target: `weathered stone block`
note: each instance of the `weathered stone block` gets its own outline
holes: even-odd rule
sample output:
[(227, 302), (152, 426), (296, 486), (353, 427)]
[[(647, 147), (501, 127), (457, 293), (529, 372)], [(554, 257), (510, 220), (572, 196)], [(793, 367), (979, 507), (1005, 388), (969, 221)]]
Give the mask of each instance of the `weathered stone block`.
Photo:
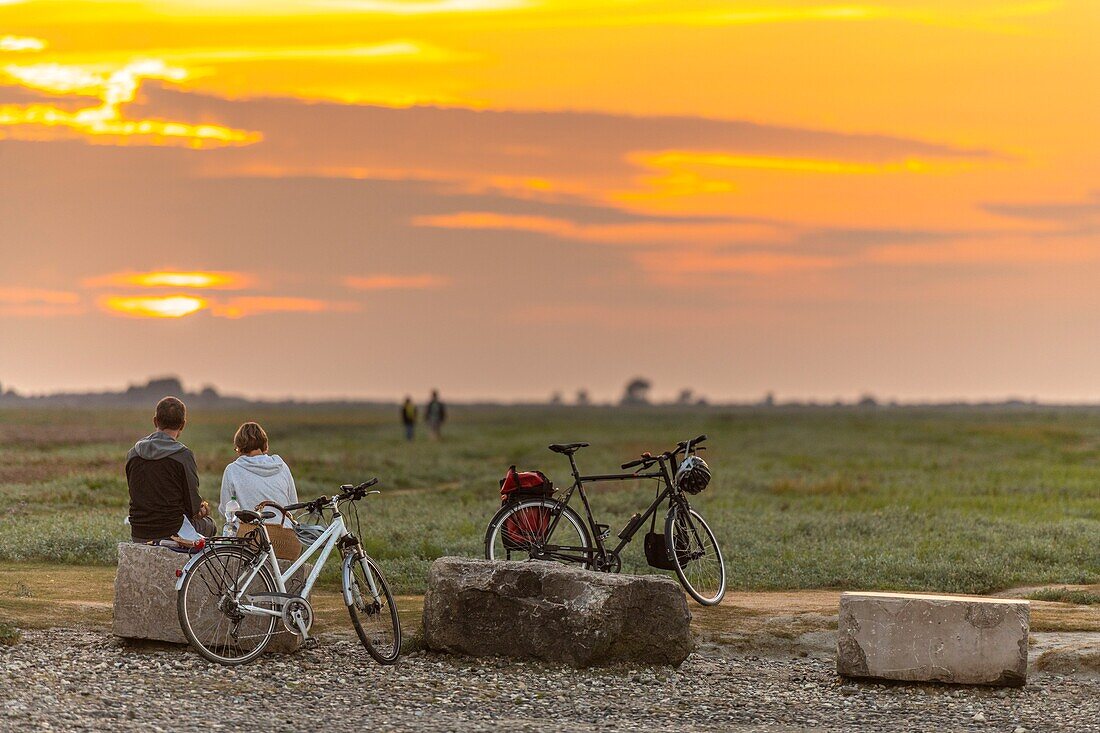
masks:
[[(116, 636), (183, 644), (188, 643), (179, 624), (177, 609), (176, 571), (184, 566), (192, 556), (153, 546), (124, 542), (118, 544), (119, 558), (115, 584), (112, 631)], [(276, 633), (266, 650), (282, 653), (294, 652), (299, 647), (299, 637), (289, 633)], [(303, 582), (312, 567), (307, 563), (293, 575), (289, 587), (296, 581)], [(287, 562), (280, 562), (283, 571), (291, 565)], [(285, 630), (280, 621), (275, 631)]]
[(634, 576), (597, 573), (548, 562), (489, 561), (450, 557), (436, 560), (430, 569), (423, 613), (423, 636), (428, 649), (475, 656), (496, 656), (564, 662), (579, 667), (624, 662), (678, 666), (695, 648), (689, 625), (691, 618), (683, 591), (677, 583), (663, 576)]
[(908, 681), (936, 681), (963, 684), (1022, 686), (1026, 682), (1030, 607), (1027, 601), (978, 597), (922, 595), (893, 593), (843, 593), (840, 602), (838, 637), (838, 672), (844, 676), (877, 678)]

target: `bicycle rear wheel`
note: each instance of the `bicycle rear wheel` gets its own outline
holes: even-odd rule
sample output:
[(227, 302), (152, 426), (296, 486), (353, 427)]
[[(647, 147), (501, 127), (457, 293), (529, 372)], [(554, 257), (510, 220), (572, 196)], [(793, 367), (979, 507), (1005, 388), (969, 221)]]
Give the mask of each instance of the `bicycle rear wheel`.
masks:
[(354, 628), (368, 653), (380, 664), (393, 664), (399, 658), (402, 641), (400, 622), (397, 608), (387, 583), (374, 561), (365, 554), (348, 553), (344, 561), (344, 588), (345, 598)]
[(247, 613), (239, 608), (240, 603), (275, 609), (274, 600), (244, 599), (258, 594), (275, 593), (278, 588), (268, 569), (263, 567), (245, 584), (257, 558), (254, 553), (239, 547), (214, 547), (204, 551), (187, 573), (177, 595), (177, 609), (180, 625), (188, 641), (207, 660), (225, 665), (236, 665), (251, 661), (260, 655), (270, 642), (277, 620), (276, 616)]
[[(486, 559), (493, 560), (539, 559), (589, 567), (592, 562), (592, 542), (583, 520), (573, 509), (553, 499), (527, 499), (502, 507), (490, 522), (485, 537)], [(551, 533), (550, 527), (555, 513), (560, 513), (560, 518)]]
[(726, 576), (723, 559), (715, 536), (698, 512), (675, 505), (667, 518), (665, 530), (668, 548), (677, 576), (685, 590), (699, 603), (706, 606), (716, 605), (721, 602), (726, 590)]

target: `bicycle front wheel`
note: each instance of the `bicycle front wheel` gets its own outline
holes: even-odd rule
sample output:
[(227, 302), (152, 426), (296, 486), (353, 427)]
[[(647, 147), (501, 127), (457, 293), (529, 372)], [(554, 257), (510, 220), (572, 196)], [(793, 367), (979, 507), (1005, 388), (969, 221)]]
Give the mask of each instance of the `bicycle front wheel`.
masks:
[(265, 599), (261, 594), (274, 594), (278, 589), (267, 567), (261, 567), (253, 574), (257, 555), (240, 547), (215, 547), (206, 550), (189, 570), (177, 594), (177, 610), (181, 627), (190, 644), (207, 660), (226, 665), (236, 665), (252, 661), (264, 651), (273, 635), (277, 616), (245, 611), (242, 605), (275, 609), (275, 598), (270, 596)]
[(347, 555), (344, 562), (344, 594), (353, 625), (366, 650), (379, 664), (393, 664), (399, 658), (402, 641), (400, 622), (397, 608), (387, 583), (374, 561), (364, 554), (352, 552)]
[(666, 536), (668, 549), (678, 578), (689, 595), (700, 604), (710, 606), (719, 604), (726, 593), (726, 576), (723, 559), (717, 540), (708, 525), (696, 510), (674, 505), (666, 521)]
[[(553, 499), (527, 499), (502, 507), (490, 522), (485, 539), (486, 559), (494, 560), (540, 559), (589, 567), (592, 563), (592, 543), (583, 520), (573, 509)], [(551, 531), (555, 513), (561, 516)]]

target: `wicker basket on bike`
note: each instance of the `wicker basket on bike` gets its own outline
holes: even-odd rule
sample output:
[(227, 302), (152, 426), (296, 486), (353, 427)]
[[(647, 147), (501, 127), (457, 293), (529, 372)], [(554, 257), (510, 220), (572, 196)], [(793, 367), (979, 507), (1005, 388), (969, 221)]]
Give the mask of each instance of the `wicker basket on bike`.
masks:
[[(281, 560), (294, 561), (300, 556), (302, 546), (293, 526), (293, 517), (275, 502), (265, 501), (257, 505), (256, 510), (257, 512), (269, 507), (278, 511), (291, 526), (284, 526), (283, 521), (278, 524), (268, 523), (264, 525), (277, 558)], [(237, 528), (237, 537), (243, 537), (247, 536), (258, 530), (258, 523), (251, 523), (242, 521)]]

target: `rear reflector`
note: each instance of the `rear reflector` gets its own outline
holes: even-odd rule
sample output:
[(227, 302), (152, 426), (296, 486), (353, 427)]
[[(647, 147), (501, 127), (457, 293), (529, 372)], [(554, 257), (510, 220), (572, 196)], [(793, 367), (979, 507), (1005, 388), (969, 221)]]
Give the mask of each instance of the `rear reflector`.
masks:
[(182, 577), (183, 573), (183, 569), (175, 569), (175, 574), (177, 578)]

